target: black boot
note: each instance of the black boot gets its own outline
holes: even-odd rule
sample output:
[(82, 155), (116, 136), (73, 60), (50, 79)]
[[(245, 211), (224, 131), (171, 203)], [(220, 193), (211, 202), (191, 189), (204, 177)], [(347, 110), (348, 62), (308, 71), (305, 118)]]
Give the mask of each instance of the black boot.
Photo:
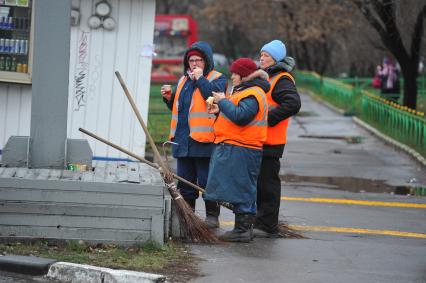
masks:
[(206, 217), (205, 222), (209, 229), (210, 228), (218, 228), (219, 226), (219, 221), (220, 207), (217, 202), (213, 201), (205, 200), (206, 213)]
[(194, 213), (195, 211), (195, 209), (196, 199), (184, 199), (191, 208)]
[(226, 232), (226, 233), (219, 237), (220, 240), (228, 242), (244, 242), (248, 243), (249, 242), (253, 239), (252, 232), (252, 228), (254, 217), (254, 215), (250, 214), (235, 214), (235, 225), (233, 230), (231, 231)]

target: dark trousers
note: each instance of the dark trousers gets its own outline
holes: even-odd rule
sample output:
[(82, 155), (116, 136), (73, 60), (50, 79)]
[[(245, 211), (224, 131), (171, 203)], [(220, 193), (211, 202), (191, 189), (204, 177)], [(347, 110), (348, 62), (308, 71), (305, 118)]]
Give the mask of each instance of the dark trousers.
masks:
[[(177, 175), (201, 187), (201, 188), (205, 188), (207, 181), (209, 166), (210, 158), (206, 157), (187, 157), (183, 158), (177, 158)], [(182, 182), (178, 182), (178, 187), (182, 196), (186, 199), (197, 199), (199, 195), (198, 191), (192, 187)]]
[[(204, 189), (207, 183), (209, 167), (210, 158), (206, 157), (186, 157), (184, 158), (177, 158), (177, 175), (199, 186)], [(178, 187), (182, 196), (188, 203), (195, 210), (195, 201), (199, 196), (199, 192), (194, 188), (182, 182), (178, 182)], [(217, 217), (220, 212), (220, 208), (216, 202), (209, 201), (205, 201), (206, 210), (206, 214)]]
[(262, 160), (261, 167), (257, 185), (257, 212), (255, 224), (254, 226), (270, 233), (274, 233), (278, 232), (278, 222), (281, 193), (281, 181), (279, 176), (280, 166), (280, 159), (277, 157), (263, 157)]

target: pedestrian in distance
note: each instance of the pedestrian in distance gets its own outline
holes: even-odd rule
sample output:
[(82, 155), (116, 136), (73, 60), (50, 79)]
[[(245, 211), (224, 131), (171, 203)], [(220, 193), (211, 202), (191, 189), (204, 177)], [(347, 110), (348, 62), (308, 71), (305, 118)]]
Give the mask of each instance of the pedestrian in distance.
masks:
[(281, 182), (279, 174), (280, 170), (280, 159), (283, 155), (285, 146), (287, 139), (287, 129), (290, 117), (298, 113), (300, 109), (301, 105), (300, 97), (296, 88), (294, 76), (290, 73), (294, 66), (294, 60), (290, 57), (286, 57), (286, 48), (283, 42), (279, 40), (273, 40), (263, 46), (260, 52), (260, 68), (266, 71), (269, 75), (270, 89), (266, 94), (268, 105), (268, 118), (267, 137), (263, 147), (263, 154), (260, 171), (257, 183), (257, 213), (253, 233), (254, 237), (261, 237), (274, 238), (283, 236), (279, 233), (279, 226), (278, 222), (281, 197)]
[(372, 87), (375, 88), (380, 89), (381, 85), (381, 76), (380, 74), (382, 70), (382, 66), (380, 65), (379, 64), (376, 68), (376, 72), (374, 77), (372, 81)]
[[(184, 65), (184, 73), (173, 90), (168, 85), (163, 85), (161, 89), (163, 100), (172, 111), (172, 115), (169, 138), (173, 143), (172, 149), (173, 157), (177, 159), (177, 175), (204, 188), (206, 184), (210, 159), (214, 145), (213, 124), (216, 116), (207, 112), (206, 99), (212, 95), (212, 91), (221, 92), (226, 91), (227, 79), (223, 74), (214, 70), (213, 55), (212, 49), (208, 43), (200, 41), (195, 43), (185, 52), (183, 61)], [(219, 228), (219, 220), (220, 208), (216, 202), (205, 201), (206, 215), (206, 223), (209, 228)], [(198, 192), (184, 182), (178, 182), (178, 187), (183, 197), (195, 212), (196, 199), (200, 196)]]
[(215, 103), (209, 106), (210, 113), (216, 113), (218, 117), (214, 125), (215, 139), (215, 147), (211, 160), (208, 180), (206, 188), (205, 199), (213, 201), (220, 201), (232, 203), (235, 216), (235, 224), (233, 230), (225, 233), (218, 238), (224, 241), (235, 242), (250, 242), (252, 238), (252, 227), (256, 212), (256, 184), (261, 162), (263, 143), (266, 139), (267, 113), (267, 106), (265, 94), (269, 90), (268, 75), (262, 70), (258, 70), (256, 63), (248, 58), (240, 58), (233, 63), (230, 68), (233, 91), (227, 98), (224, 93), (214, 93), (214, 99)]
[(395, 65), (390, 58), (386, 57), (383, 60), (382, 68), (378, 73), (381, 78), (381, 83), (380, 87), (381, 91), (381, 94), (384, 98), (397, 103), (399, 99), (400, 95), (399, 73)]

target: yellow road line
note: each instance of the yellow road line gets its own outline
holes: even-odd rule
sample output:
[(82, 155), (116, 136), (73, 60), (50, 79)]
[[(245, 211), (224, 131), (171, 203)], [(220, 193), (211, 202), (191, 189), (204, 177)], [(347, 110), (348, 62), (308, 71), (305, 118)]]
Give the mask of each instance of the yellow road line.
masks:
[(377, 235), (397, 236), (399, 237), (426, 238), (426, 234), (422, 233), (407, 232), (387, 230), (377, 230), (373, 229), (353, 228), (339, 227), (319, 226), (311, 226), (291, 225), (290, 227), (296, 230), (304, 231), (325, 232), (348, 233), (366, 234)]
[[(290, 228), (301, 231), (323, 232), (346, 233), (366, 234), (377, 235), (381, 235), (401, 237), (422, 238), (426, 239), (426, 234), (422, 233), (407, 232), (388, 230), (381, 230), (358, 228), (337, 227), (325, 226), (315, 226), (293, 225), (289, 225)], [(221, 226), (234, 226), (234, 221), (220, 221)]]
[(313, 202), (324, 203), (347, 204), (357, 205), (372, 206), (377, 206), (396, 207), (417, 208), (426, 209), (426, 204), (409, 203), (391, 202), (372, 201), (368, 201), (348, 199), (342, 199), (320, 198), (313, 198), (291, 197), (287, 197), (283, 196), (285, 197), (281, 197), (281, 200), (294, 201)]

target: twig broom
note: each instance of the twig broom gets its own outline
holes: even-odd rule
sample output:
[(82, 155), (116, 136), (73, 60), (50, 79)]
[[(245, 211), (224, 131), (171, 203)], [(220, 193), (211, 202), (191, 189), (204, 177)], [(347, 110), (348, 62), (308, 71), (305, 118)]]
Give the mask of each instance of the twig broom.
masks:
[(135, 113), (140, 124), (143, 129), (155, 156), (158, 161), (161, 168), (166, 185), (173, 199), (183, 235), (188, 239), (194, 242), (215, 243), (219, 241), (218, 239), (202, 220), (195, 214), (179, 192), (173, 180), (173, 175), (164, 162), (140, 114), (133, 99), (128, 90), (126, 85), (119, 72), (117, 70), (115, 73), (134, 112)]
[[(171, 195), (175, 203), (178, 216), (181, 226), (183, 236), (188, 239), (194, 242), (207, 243), (215, 243), (219, 242), (218, 238), (208, 229), (203, 221), (198, 218), (177, 190), (177, 188), (172, 179), (167, 182), (163, 170), (155, 163), (153, 163), (117, 145), (82, 128), (79, 128), (79, 131), (120, 151), (156, 169), (161, 171), (165, 180), (167, 188)], [(170, 176), (186, 183), (192, 186), (197, 186), (190, 182), (170, 172), (169, 176)]]

